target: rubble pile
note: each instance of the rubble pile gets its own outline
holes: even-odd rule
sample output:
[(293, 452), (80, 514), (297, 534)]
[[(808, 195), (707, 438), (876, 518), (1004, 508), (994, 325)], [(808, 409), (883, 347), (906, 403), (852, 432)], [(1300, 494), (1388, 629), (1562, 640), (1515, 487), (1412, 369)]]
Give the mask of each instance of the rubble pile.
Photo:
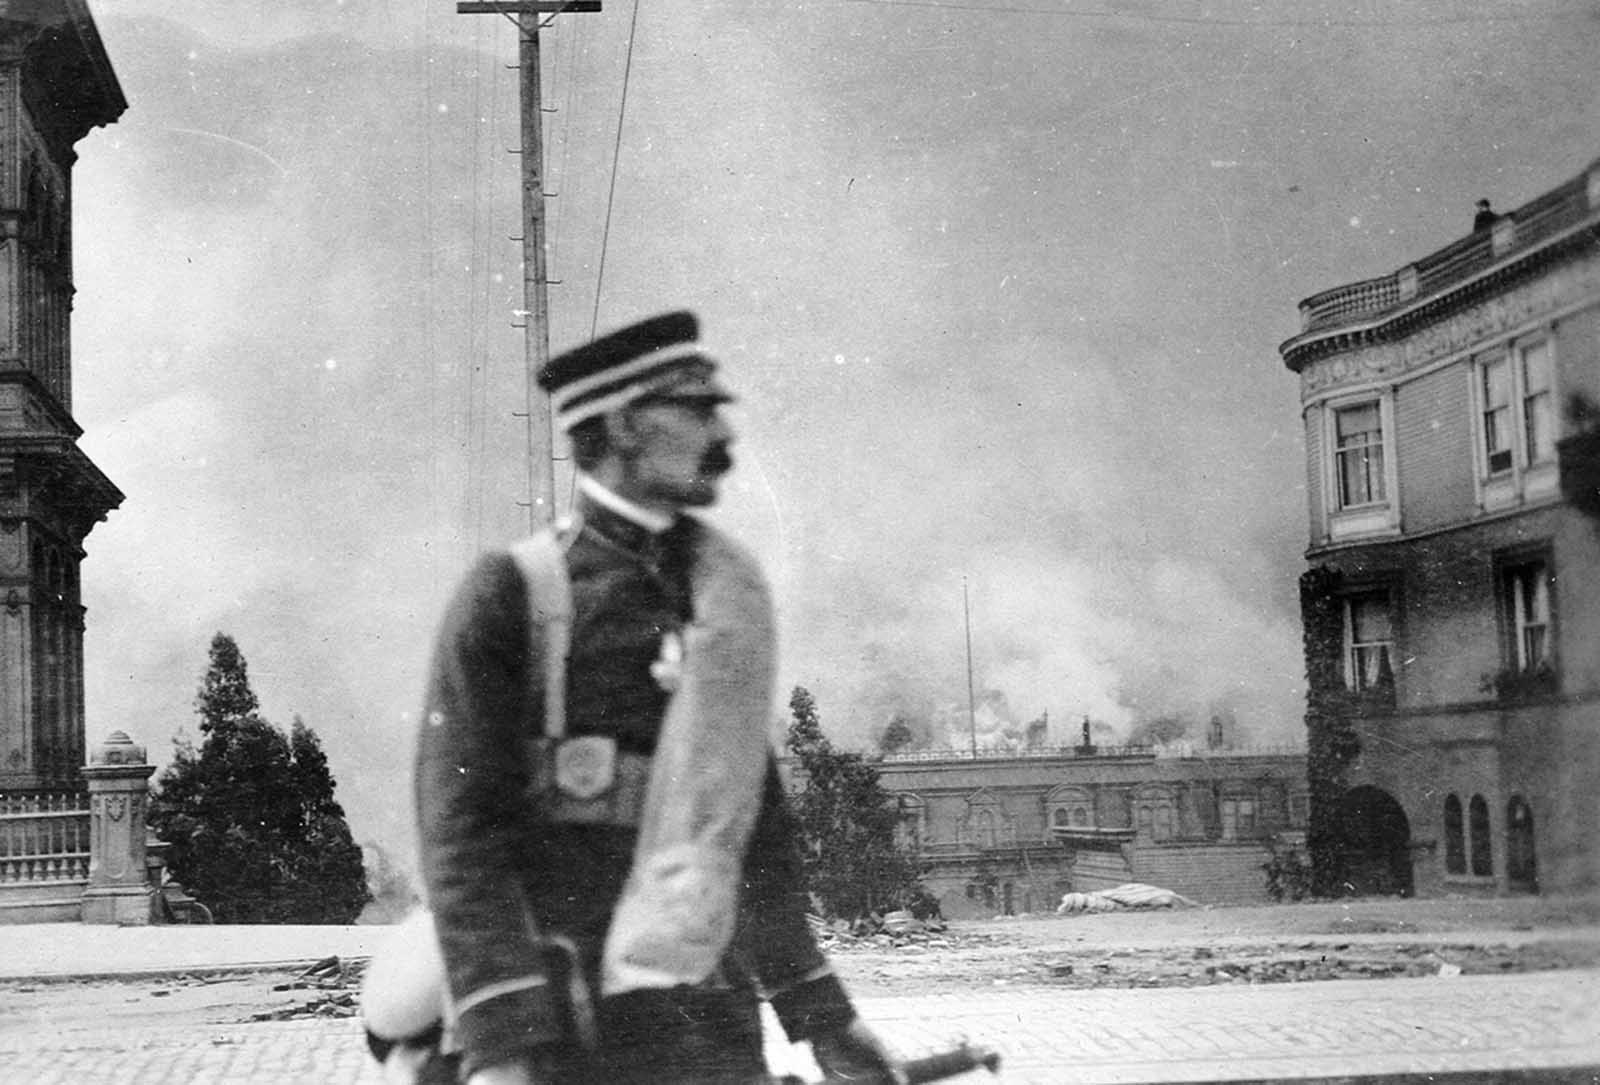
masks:
[(251, 1014), (250, 1021), (277, 1021), (312, 1018), (351, 1017), (358, 1013), (358, 994), (361, 976), (361, 966), (345, 964), (336, 956), (330, 956), (315, 963), (301, 972), (292, 980), (275, 984), (270, 989), (275, 992), (308, 991), (315, 994), (299, 998), (294, 1004)]
[(940, 950), (987, 944), (994, 940), (982, 933), (952, 931), (944, 921), (939, 919), (917, 919), (909, 911), (893, 911), (880, 916), (875, 914), (855, 920), (826, 920), (814, 914), (806, 916), (820, 946), (828, 951), (895, 949), (921, 949)]

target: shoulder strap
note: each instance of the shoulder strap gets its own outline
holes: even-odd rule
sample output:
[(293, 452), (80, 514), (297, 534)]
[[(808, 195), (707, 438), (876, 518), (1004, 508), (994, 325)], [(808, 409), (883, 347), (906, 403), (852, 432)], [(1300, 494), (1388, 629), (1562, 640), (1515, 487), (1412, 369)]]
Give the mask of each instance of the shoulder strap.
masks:
[(530, 681), (542, 681), (544, 705), (544, 727), (546, 738), (559, 739), (565, 737), (565, 685), (571, 633), (572, 613), (571, 587), (564, 552), (573, 534), (565, 524), (554, 530), (542, 531), (513, 545), (509, 550), (527, 584), (530, 618), (530, 647), (543, 657), (543, 673), (530, 667)]

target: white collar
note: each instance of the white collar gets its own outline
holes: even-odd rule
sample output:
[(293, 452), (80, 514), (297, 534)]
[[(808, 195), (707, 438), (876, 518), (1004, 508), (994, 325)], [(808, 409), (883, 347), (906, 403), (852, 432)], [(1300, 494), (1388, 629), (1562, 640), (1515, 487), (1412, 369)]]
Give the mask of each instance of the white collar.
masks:
[(578, 487), (587, 497), (616, 514), (637, 524), (653, 534), (659, 534), (670, 528), (674, 518), (644, 507), (619, 495), (589, 475), (579, 473), (577, 481)]

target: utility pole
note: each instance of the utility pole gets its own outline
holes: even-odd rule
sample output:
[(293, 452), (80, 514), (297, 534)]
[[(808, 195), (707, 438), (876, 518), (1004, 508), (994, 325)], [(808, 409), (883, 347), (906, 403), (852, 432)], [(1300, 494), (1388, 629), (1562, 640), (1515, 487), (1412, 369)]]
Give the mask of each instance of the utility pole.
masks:
[(519, 69), (521, 129), (522, 228), (525, 331), (525, 411), (527, 434), (527, 487), (530, 531), (555, 521), (555, 436), (550, 399), (537, 388), (537, 374), (549, 357), (549, 319), (546, 259), (546, 220), (544, 202), (541, 77), (539, 34), (542, 16), (570, 12), (600, 12), (601, 0), (485, 0), (456, 3), (457, 14), (498, 14), (512, 20), (519, 29)]

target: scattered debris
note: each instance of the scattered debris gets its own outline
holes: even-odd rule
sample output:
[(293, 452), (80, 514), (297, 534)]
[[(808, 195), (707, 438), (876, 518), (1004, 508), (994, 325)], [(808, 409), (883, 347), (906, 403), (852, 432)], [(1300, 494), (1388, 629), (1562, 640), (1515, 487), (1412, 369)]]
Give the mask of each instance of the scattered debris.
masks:
[(270, 988), (274, 992), (299, 991), (318, 991), (318, 995), (288, 1006), (257, 1012), (248, 1018), (252, 1021), (274, 1021), (326, 1017), (353, 1017), (359, 1012), (358, 999), (361, 968), (347, 966), (335, 955), (316, 962), (299, 973), (295, 979), (275, 984)]

